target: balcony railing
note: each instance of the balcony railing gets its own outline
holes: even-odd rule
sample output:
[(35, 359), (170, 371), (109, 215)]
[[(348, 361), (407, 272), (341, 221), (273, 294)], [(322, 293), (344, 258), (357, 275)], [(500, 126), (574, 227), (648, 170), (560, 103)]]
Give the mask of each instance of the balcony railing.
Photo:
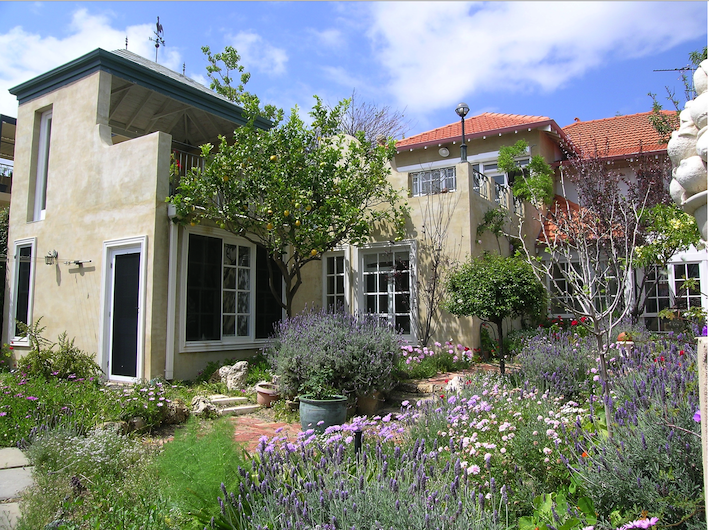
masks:
[(479, 195), (486, 200), (490, 200), (489, 193), (489, 177), (481, 173), (477, 170), (471, 167), (470, 169), (471, 173), (472, 185), (473, 191)]
[(176, 191), (179, 184), (180, 177), (185, 176), (190, 169), (195, 168), (204, 169), (204, 159), (199, 155), (180, 150), (173, 147), (172, 151), (171, 164), (170, 195), (173, 195)]

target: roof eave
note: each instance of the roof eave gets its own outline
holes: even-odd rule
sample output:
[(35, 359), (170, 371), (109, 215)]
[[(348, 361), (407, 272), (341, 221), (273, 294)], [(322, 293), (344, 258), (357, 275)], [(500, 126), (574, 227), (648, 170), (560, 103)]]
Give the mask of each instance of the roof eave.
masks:
[[(553, 119), (549, 119), (541, 121), (522, 124), (470, 134), (466, 134), (466, 141), (482, 138), (495, 135), (500, 136), (500, 135), (525, 129), (539, 129), (548, 126), (562, 138), (568, 145), (573, 145), (566, 134)], [(425, 147), (436, 146), (458, 141), (460, 138), (450, 137), (449, 138), (432, 140), (424, 142), (397, 147), (398, 153), (407, 150), (412, 151), (416, 149), (420, 149)]]
[[(189, 85), (170, 78), (156, 71), (151, 70), (125, 58), (99, 48), (87, 54), (8, 90), (17, 97), (20, 105), (87, 76), (97, 71), (104, 71), (202, 110), (243, 126), (247, 121), (242, 108), (215, 95), (211, 96)], [(266, 129), (273, 125), (270, 121), (263, 118), (257, 118), (255, 122), (258, 127)]]

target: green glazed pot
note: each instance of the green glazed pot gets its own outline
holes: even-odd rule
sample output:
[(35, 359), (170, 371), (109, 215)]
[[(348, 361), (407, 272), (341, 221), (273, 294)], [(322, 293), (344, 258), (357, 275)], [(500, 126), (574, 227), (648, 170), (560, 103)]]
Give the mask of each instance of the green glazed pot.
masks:
[(344, 423), (346, 419), (347, 407), (347, 397), (340, 395), (335, 395), (322, 399), (316, 399), (308, 394), (299, 396), (299, 405), (301, 425), (302, 430), (314, 429), (317, 432), (324, 432), (327, 427)]

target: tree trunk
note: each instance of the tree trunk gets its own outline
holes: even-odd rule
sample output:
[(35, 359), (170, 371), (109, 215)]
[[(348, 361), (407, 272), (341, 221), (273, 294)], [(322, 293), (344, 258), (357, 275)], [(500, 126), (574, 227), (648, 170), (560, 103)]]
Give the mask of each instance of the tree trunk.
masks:
[(500, 358), (500, 371), (501, 375), (505, 376), (505, 356), (503, 336), (503, 324), (502, 320), (495, 322), (497, 326), (498, 338), (498, 347)]

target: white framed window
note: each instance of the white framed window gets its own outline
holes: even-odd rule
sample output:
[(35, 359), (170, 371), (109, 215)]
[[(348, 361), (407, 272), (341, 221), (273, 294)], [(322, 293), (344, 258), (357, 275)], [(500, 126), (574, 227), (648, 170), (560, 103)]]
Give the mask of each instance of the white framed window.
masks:
[(391, 324), (405, 336), (414, 336), (413, 310), (414, 290), (414, 258), (411, 245), (400, 245), (393, 247), (360, 249), (361, 307), (364, 312), (377, 315)]
[(181, 310), (183, 346), (186, 351), (199, 349), (216, 350), (229, 345), (248, 344), (260, 339), (266, 339), (273, 329), (273, 324), (282, 318), (282, 308), (273, 295), (269, 283), (269, 274), (274, 275), (274, 284), (277, 292), (282, 292), (281, 278), (274, 263), (269, 271), (266, 252), (250, 242), (221, 231), (196, 228), (186, 231), (183, 249), (183, 287)]
[(37, 158), (34, 195), (34, 201), (33, 220), (37, 221), (45, 219), (47, 192), (48, 174), (51, 137), (52, 119), (52, 109), (41, 114), (39, 128)]
[(701, 264), (697, 262), (670, 263), (667, 268), (654, 267), (647, 273), (643, 287), (646, 296), (643, 316), (647, 329), (654, 331), (668, 331), (672, 329), (671, 323), (658, 317), (658, 313), (665, 309), (675, 308), (681, 311), (694, 307), (702, 307), (701, 280)]
[(32, 323), (35, 266), (34, 261), (36, 254), (36, 238), (32, 238), (15, 241), (14, 246), (13, 260), (14, 260), (10, 311), (9, 334), (11, 344), (28, 345), (30, 341), (25, 337), (21, 337), (21, 323), (28, 325)]
[(456, 167), (445, 167), (434, 169), (411, 173), (411, 180), (412, 196), (420, 196), (456, 191)]
[(347, 287), (346, 260), (344, 251), (335, 253), (326, 254), (323, 259), (323, 276), (325, 285), (323, 290), (324, 296), (324, 307), (328, 310), (333, 310), (343, 308), (346, 312), (348, 308), (347, 293)]

